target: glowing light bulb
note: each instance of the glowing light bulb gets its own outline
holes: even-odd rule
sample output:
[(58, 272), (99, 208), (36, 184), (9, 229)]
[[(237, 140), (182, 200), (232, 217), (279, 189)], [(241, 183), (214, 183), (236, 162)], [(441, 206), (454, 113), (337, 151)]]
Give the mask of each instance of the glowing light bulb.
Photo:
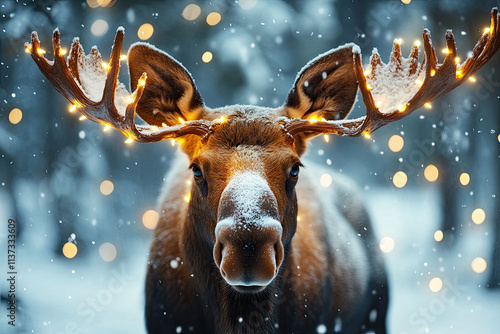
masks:
[(417, 79), (415, 82), (417, 85), (422, 86), (423, 84), (423, 82), (422, 81)]
[(31, 49), (29, 45), (25, 45), (25, 51), (26, 53), (30, 53), (31, 51)]
[(190, 202), (191, 194), (192, 193), (188, 193), (184, 198), (184, 199), (188, 204)]
[(432, 107), (432, 105), (428, 102), (423, 105), (428, 109), (431, 109)]
[(459, 57), (455, 57), (455, 63), (458, 63), (456, 64), (460, 63), (460, 58)]
[(406, 110), (407, 106), (406, 104), (404, 105), (399, 107), (398, 109), (400, 112), (404, 112)]
[(83, 115), (81, 116), (80, 116), (79, 120), (82, 121), (88, 118), (84, 115)]
[(145, 86), (145, 79), (140, 79), (138, 85), (142, 87), (143, 86)]
[(468, 78), (468, 80), (472, 82), (476, 82), (476, 79), (475, 78), (471, 76), (471, 77)]
[(371, 136), (369, 132), (364, 132), (363, 135), (365, 138), (370, 139), (371, 139)]
[(447, 48), (443, 49), (442, 48), (442, 52), (446, 54), (450, 53), (450, 50)]
[(103, 69), (108, 70), (109, 70), (109, 66), (106, 62), (102, 62), (101, 65)]
[(127, 59), (127, 55), (121, 55), (120, 58), (120, 60), (126, 60)]
[(324, 134), (324, 138), (325, 142), (327, 142), (328, 144), (329, 140), (329, 135), (328, 134)]
[(430, 76), (433, 77), (435, 76), (436, 72), (436, 70), (432, 69), (430, 72)]
[(60, 55), (65, 55), (67, 52), (67, 50), (65, 49), (60, 49), (59, 51)]
[(132, 138), (128, 138), (124, 143), (129, 144), (133, 143), (133, 139)]
[(486, 34), (490, 32), (490, 28), (485, 28), (483, 32), (483, 34)]
[(375, 104), (376, 107), (379, 108), (381, 107), (382, 103), (382, 101), (377, 101)]
[(69, 112), (73, 112), (77, 109), (76, 105), (71, 105), (69, 109)]
[(41, 49), (37, 49), (37, 53), (40, 55), (44, 54), (47, 52), (45, 50)]
[(111, 128), (111, 126), (107, 124), (105, 126), (104, 124), (103, 131), (105, 132), (109, 131)]
[(415, 40), (414, 45), (416, 45), (418, 48), (421, 44), (421, 42), (419, 40)]
[(184, 124), (186, 122), (180, 117), (178, 118), (181, 124)]
[(174, 146), (175, 146), (175, 139), (171, 139), (171, 145)]

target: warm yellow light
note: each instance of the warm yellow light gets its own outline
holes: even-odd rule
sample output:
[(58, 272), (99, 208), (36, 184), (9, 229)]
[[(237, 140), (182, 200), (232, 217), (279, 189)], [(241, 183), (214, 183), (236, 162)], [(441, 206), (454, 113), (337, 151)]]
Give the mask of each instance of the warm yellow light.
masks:
[(377, 101), (375, 104), (376, 108), (380, 108), (382, 104), (382, 101)]
[(500, 133), (497, 137), (498, 142), (500, 142)]
[(370, 133), (365, 131), (364, 133), (363, 131), (363, 136), (368, 139), (371, 139), (371, 137)]
[(399, 107), (398, 109), (400, 112), (404, 112), (406, 110), (407, 106), (406, 104), (404, 105)]
[(148, 23), (143, 23), (139, 28), (137, 33), (138, 37), (142, 40), (148, 40), (153, 35), (154, 29), (152, 25)]
[(429, 283), (429, 289), (433, 292), (438, 292), (442, 289), (443, 283), (441, 279), (437, 277), (435, 277), (431, 279)]
[(127, 103), (130, 104), (134, 102), (134, 97), (131, 95), (127, 97)]
[(432, 107), (432, 105), (428, 102), (423, 105), (428, 109), (431, 109)]
[(435, 241), (439, 242), (442, 241), (442, 240), (444, 236), (443, 232), (441, 230), (437, 230), (434, 234), (434, 237)]
[(221, 116), (214, 121), (218, 123), (222, 123), (226, 122), (226, 120), (225, 116)]
[(189, 192), (184, 198), (185, 201), (189, 203), (190, 201), (191, 195)]
[(25, 51), (26, 53), (30, 53), (31, 51), (31, 49), (29, 45), (25, 45)]
[(167, 124), (166, 123), (162, 123), (162, 127), (167, 127)]
[(78, 251), (77, 247), (74, 243), (70, 242), (67, 242), (63, 245), (62, 252), (65, 257), (70, 259), (75, 257)]
[(211, 52), (207, 51), (203, 53), (202, 57), (202, 61), (206, 63), (209, 63), (213, 58), (213, 54)]
[(457, 79), (461, 79), (463, 76), (463, 74), (461, 70), (457, 70), (456, 73), (456, 77)]
[(427, 166), (424, 171), (424, 177), (430, 182), (434, 182), (438, 179), (439, 173), (439, 171), (436, 166), (435, 166), (431, 164)]
[(19, 123), (22, 119), (22, 112), (19, 108), (15, 108), (11, 110), (9, 114), (9, 119), (10, 123), (14, 124), (14, 125)]
[(67, 51), (66, 49), (60, 49), (59, 53), (61, 54), (59, 55), (64, 55), (68, 52)]
[(181, 124), (184, 124), (185, 122), (180, 116), (178, 119)]
[(394, 41), (395, 43), (400, 45), (400, 44), (404, 43), (403, 42), (402, 38), (396, 38)]
[(79, 117), (79, 120), (82, 121), (88, 118), (84, 115), (83, 115)]
[(190, 21), (194, 20), (199, 17), (199, 16), (201, 13), (201, 9), (198, 5), (194, 4), (188, 4), (184, 9), (182, 13), (183, 18)]
[(134, 142), (135, 141), (131, 138), (129, 138), (123, 142), (126, 144), (130, 144)]
[(114, 189), (114, 185), (111, 181), (107, 180), (104, 180), (100, 185), (100, 191), (103, 195), (107, 196), (111, 194), (112, 193)]
[(476, 79), (475, 78), (471, 76), (471, 77), (468, 78), (468, 80), (472, 82), (476, 82)]
[(206, 21), (208, 25), (213, 26), (217, 25), (221, 20), (221, 15), (217, 12), (212, 12), (207, 16)]
[(402, 3), (407, 5), (411, 3), (411, 0), (401, 0)]
[(367, 70), (363, 72), (364, 76), (367, 77), (372, 73), (368, 70)]
[(369, 91), (371, 88), (371, 87), (367, 82), (366, 87)]
[(127, 59), (127, 55), (121, 55), (120, 58), (120, 60), (126, 60)]
[(142, 87), (143, 86), (145, 86), (145, 80), (144, 79), (140, 79), (138, 85)]
[(328, 144), (329, 140), (329, 135), (328, 134), (324, 134), (324, 137), (323, 135), (325, 142), (327, 142)]
[(430, 76), (433, 77), (435, 76), (436, 72), (436, 70), (432, 69), (430, 72)]
[(104, 261), (109, 262), (113, 261), (116, 257), (117, 253), (116, 247), (111, 243), (107, 242), (102, 244), (99, 248), (99, 254)]
[(476, 273), (482, 273), (486, 270), (487, 266), (487, 262), (482, 258), (480, 257), (475, 257), (471, 263), (471, 266), (472, 270)]
[(390, 237), (385, 237), (380, 240), (379, 246), (382, 252), (386, 253), (390, 253), (394, 248), (395, 244), (394, 240)]
[(465, 186), (469, 184), (470, 180), (470, 178), (469, 174), (464, 172), (460, 175), (459, 180), (461, 184), (461, 185)]
[(77, 106), (75, 105), (71, 105), (69, 109), (69, 112), (74, 112), (77, 108)]
[(397, 152), (401, 151), (404, 146), (404, 140), (401, 136), (397, 135), (392, 135), (394, 136), (391, 136), (388, 142), (388, 145), (389, 149), (393, 152)]
[(446, 54), (447, 54), (451, 51), (447, 48), (443, 49), (442, 48), (442, 52)]
[(103, 128), (103, 131), (106, 132), (110, 130), (111, 128), (111, 126), (107, 124), (105, 124)]
[(458, 63), (456, 64), (460, 63), (460, 58), (459, 57), (455, 57), (455, 63)]
[(101, 65), (103, 69), (108, 70), (109, 69), (109, 65), (105, 62), (102, 62)]
[(332, 184), (333, 180), (331, 175), (324, 173), (326, 174), (322, 174), (320, 178), (320, 183), (322, 187), (326, 188), (330, 186)]
[(483, 32), (483, 34), (486, 34), (490, 32), (490, 28), (485, 28)]
[(299, 221), (301, 220), (301, 217), (299, 216), (296, 217), (298, 222)]
[(422, 81), (417, 79), (416, 81), (415, 79), (416, 85), (417, 83), (420, 87), (421, 86), (423, 85), (423, 82)]
[(153, 229), (155, 228), (159, 220), (159, 215), (157, 211), (153, 210), (148, 210), (143, 214), (142, 219), (143, 225), (147, 228), (152, 230)]
[(416, 45), (418, 48), (421, 44), (421, 42), (419, 40), (415, 40), (414, 45)]
[(483, 223), (485, 220), (485, 211), (480, 208), (476, 208), (472, 213), (471, 217), (473, 222), (478, 225)]
[(399, 171), (395, 173), (393, 177), (393, 184), (398, 188), (402, 188), (406, 185), (407, 181), (407, 176), (404, 172), (400, 171)]
[(174, 146), (175, 146), (175, 139), (171, 139), (171, 145)]

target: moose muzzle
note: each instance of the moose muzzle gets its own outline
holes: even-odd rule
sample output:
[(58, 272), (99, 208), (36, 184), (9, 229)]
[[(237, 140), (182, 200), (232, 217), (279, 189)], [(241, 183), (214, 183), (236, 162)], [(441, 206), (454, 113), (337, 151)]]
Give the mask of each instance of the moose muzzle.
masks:
[(247, 172), (235, 176), (228, 184), (222, 194), (219, 206), (219, 217), (215, 232), (216, 240), (214, 250), (214, 260), (226, 282), (239, 292), (254, 293), (262, 291), (276, 276), (283, 260), (284, 253), (282, 241), (282, 227), (279, 220), (276, 199), (264, 178), (253, 172)]

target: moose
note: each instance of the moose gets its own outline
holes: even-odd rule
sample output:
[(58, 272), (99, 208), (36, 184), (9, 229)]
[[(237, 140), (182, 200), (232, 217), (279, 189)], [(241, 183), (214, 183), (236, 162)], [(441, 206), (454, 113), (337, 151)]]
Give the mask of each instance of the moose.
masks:
[[(53, 32), (53, 62), (49, 62), (40, 51), (40, 42), (35, 31), (26, 47), (41, 71), (59, 92), (63, 95), (88, 119), (116, 129), (131, 141), (156, 142), (168, 139), (177, 140), (183, 150), (172, 163), (159, 204), (160, 219), (154, 233), (147, 270), (145, 311), (147, 330), (151, 333), (340, 333), (386, 333), (386, 317), (389, 301), (389, 287), (383, 260), (363, 201), (353, 182), (340, 175), (334, 174), (332, 186), (322, 191), (316, 178), (322, 167), (301, 160), (309, 139), (320, 134), (332, 134), (352, 137), (367, 136), (380, 127), (408, 116), (414, 111), (446, 94), (464, 82), (488, 61), (500, 48), (499, 15), (495, 7), (491, 13), (491, 26), (480, 38), (469, 57), (463, 63), (458, 63), (453, 33), (448, 29), (446, 36), (448, 52), (443, 63), (439, 65), (428, 29), (423, 32), (424, 59), (419, 63), (419, 43), (413, 44), (409, 58), (402, 57), (399, 40), (395, 40), (389, 62), (385, 65), (374, 51), (367, 69), (363, 68), (359, 46), (346, 44), (316, 57), (300, 71), (283, 106), (276, 108), (236, 105), (213, 109), (207, 107), (187, 70), (168, 54), (147, 43), (134, 43), (128, 52), (131, 93), (118, 80), (124, 28), (117, 29), (109, 65), (103, 69), (100, 53), (94, 47), (87, 57), (76, 37), (66, 61), (61, 50), (59, 30)], [(359, 88), (367, 115), (356, 119), (346, 119), (355, 102)], [(135, 125), (136, 112), (147, 124)]]

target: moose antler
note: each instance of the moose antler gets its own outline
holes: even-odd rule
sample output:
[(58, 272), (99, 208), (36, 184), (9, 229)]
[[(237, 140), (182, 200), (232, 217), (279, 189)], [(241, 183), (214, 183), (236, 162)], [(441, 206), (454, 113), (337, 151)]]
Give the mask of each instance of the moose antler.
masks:
[[(355, 73), (366, 109), (366, 116), (351, 120), (337, 120), (295, 119), (282, 121), (284, 129), (289, 135), (294, 136), (298, 133), (305, 131), (329, 133), (345, 136), (355, 136), (366, 135), (389, 123), (399, 120), (409, 115), (414, 111), (446, 94), (467, 80), (489, 60), (500, 48), (499, 27), (500, 16), (497, 8), (493, 8), (491, 14), (491, 27), (485, 31), (476, 44), (471, 54), (464, 63), (459, 64), (453, 35), (451, 30), (446, 31), (447, 55), (442, 65), (438, 64), (435, 50), (432, 44), (429, 30), (425, 29), (423, 33), (423, 39), (425, 56), (421, 65), (418, 61), (419, 42), (414, 44), (408, 59), (402, 57), (400, 47), (400, 41), (395, 40), (389, 63), (384, 65), (375, 50), (370, 60), (370, 72), (365, 74), (362, 66), (360, 50), (356, 45), (353, 49), (354, 65)], [(388, 107), (382, 108), (382, 101), (375, 103), (374, 95), (378, 98), (390, 99)]]
[[(204, 136), (210, 131), (210, 123), (205, 121), (189, 121), (179, 125), (161, 127), (135, 124), (136, 106), (141, 97), (145, 87), (146, 79), (146, 72), (141, 75), (136, 91), (130, 96), (126, 89), (118, 83), (120, 53), (124, 35), (124, 30), (121, 26), (116, 33), (107, 74), (104, 74), (105, 82), (101, 101), (94, 101), (96, 94), (88, 87), (84, 87), (82, 80), (82, 74), (78, 70), (85, 64), (84, 70), (92, 70), (94, 75), (102, 74), (101, 59), (98, 50), (94, 48), (86, 58), (78, 39), (74, 39), (67, 63), (64, 59), (60, 44), (60, 35), (58, 29), (54, 31), (52, 40), (54, 56), (54, 61), (50, 62), (42, 55), (43, 53), (40, 49), (40, 42), (36, 32), (32, 32), (31, 44), (25, 43), (26, 47), (30, 52), (33, 59), (41, 71), (59, 92), (65, 97), (88, 119), (114, 128), (132, 140), (140, 142), (155, 142), (171, 138), (175, 138), (189, 134)], [(115, 95), (118, 91), (123, 99), (130, 98), (129, 104), (116, 100)], [(93, 85), (103, 84), (94, 81)]]

